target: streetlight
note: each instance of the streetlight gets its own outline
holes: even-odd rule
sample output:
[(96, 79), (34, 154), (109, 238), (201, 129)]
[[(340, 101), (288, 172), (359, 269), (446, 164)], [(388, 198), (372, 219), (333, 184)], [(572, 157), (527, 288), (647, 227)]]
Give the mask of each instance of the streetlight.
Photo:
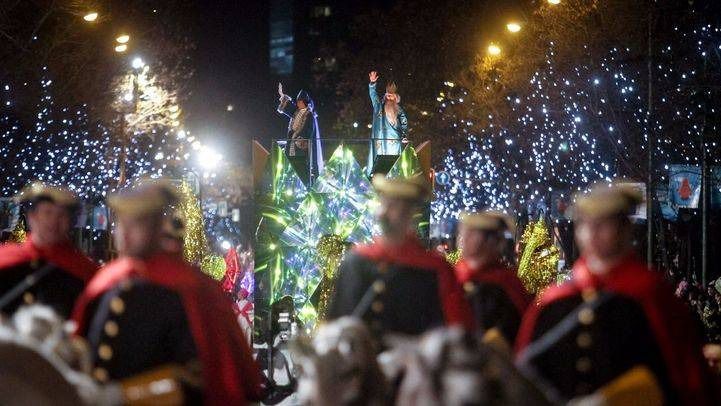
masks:
[(129, 42), (130, 38), (130, 36), (126, 34), (122, 34), (117, 37), (116, 36), (116, 41), (115, 52), (122, 53), (126, 51), (127, 51), (128, 47), (127, 43)]
[(557, 5), (561, 3), (561, 0), (547, 0), (547, 2), (551, 5)]
[(140, 69), (144, 67), (145, 65), (144, 61), (139, 57), (135, 57), (132, 61), (131, 66), (135, 69)]
[(222, 159), (222, 155), (211, 148), (207, 146), (200, 146), (198, 149), (198, 162), (204, 169), (209, 170), (216, 168), (219, 163)]
[(501, 51), (501, 48), (497, 45), (493, 43), (491, 43), (488, 47), (488, 53), (493, 56), (497, 56), (500, 55)]
[(521, 30), (521, 26), (519, 23), (515, 22), (509, 22), (506, 26), (507, 30), (512, 33), (516, 33), (520, 31)]
[(89, 12), (83, 16), (83, 20), (84, 20), (87, 22), (92, 22), (96, 21), (98, 17), (98, 13), (93, 11)]

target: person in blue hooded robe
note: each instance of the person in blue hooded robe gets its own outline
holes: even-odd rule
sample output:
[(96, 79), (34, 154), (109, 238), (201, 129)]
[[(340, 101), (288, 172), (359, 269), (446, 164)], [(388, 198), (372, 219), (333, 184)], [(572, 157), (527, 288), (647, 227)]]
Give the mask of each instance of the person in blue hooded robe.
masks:
[(280, 97), (277, 112), (289, 118), (287, 130), (285, 138), (287, 142), (285, 148), (286, 153), (294, 162), (303, 160), (305, 169), (295, 167), (302, 179), (307, 180), (305, 174), (318, 175), (324, 167), (318, 124), (313, 102), (307, 91), (300, 90), (294, 102), (292, 98), (283, 92), (282, 84), (279, 83), (278, 92)]
[(408, 133), (408, 122), (406, 114), (400, 104), (400, 96), (397, 92), (397, 85), (393, 82), (389, 82), (386, 86), (386, 91), (382, 98), (378, 94), (376, 90), (376, 86), (379, 76), (376, 71), (369, 72), (369, 93), (371, 102), (373, 109), (373, 116), (371, 137), (371, 141), (367, 171), (371, 172), (377, 155), (399, 155), (402, 147), (402, 141), (406, 140)]

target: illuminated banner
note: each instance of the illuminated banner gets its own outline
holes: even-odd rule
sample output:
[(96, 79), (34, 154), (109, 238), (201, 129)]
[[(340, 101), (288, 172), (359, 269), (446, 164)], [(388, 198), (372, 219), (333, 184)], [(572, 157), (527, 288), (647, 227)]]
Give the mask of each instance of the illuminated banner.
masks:
[[(675, 211), (679, 208), (699, 208), (701, 188), (701, 167), (690, 165), (671, 165), (669, 168), (669, 186), (667, 207)], [(721, 208), (721, 166), (712, 166), (709, 170), (709, 176), (708, 183), (710, 194), (710, 206), (713, 210)]]
[(92, 224), (93, 230), (107, 230), (108, 217), (107, 208), (103, 206), (98, 206), (93, 208)]
[(698, 208), (699, 206), (701, 187), (701, 169), (699, 166), (685, 165), (670, 165), (669, 170), (669, 204), (675, 208)]

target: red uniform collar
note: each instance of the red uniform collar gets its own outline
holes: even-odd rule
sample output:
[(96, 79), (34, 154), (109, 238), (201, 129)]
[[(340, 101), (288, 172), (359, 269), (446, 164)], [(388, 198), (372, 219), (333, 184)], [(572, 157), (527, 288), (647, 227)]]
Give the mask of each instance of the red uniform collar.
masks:
[(514, 271), (500, 264), (489, 265), (479, 269), (473, 269), (466, 260), (462, 259), (456, 265), (455, 269), (457, 278), (463, 283), (470, 281), (493, 284), (500, 286), (516, 307), (521, 316), (531, 302), (532, 297), (525, 289)]
[(222, 292), (218, 284), (182, 260), (163, 254), (158, 254), (144, 260), (128, 258), (118, 259), (102, 269), (91, 281), (77, 302), (73, 314), (73, 319), (77, 324), (77, 332), (81, 335), (85, 334), (90, 315), (85, 313), (91, 303), (122, 280), (132, 276), (139, 277), (172, 290), (181, 296), (191, 331), (202, 366), (205, 385), (204, 394), (205, 404), (217, 405), (244, 404), (250, 399), (259, 400), (261, 393), (261, 377), (246, 339), (241, 331), (232, 309), (232, 303)]
[(94, 275), (98, 266), (69, 241), (58, 244), (48, 247), (39, 247), (34, 244), (31, 235), (28, 235), (25, 242), (19, 244), (13, 243), (4, 244), (0, 249), (0, 271), (29, 262), (36, 260), (41, 260), (51, 263), (66, 272), (82, 280), (87, 281)]
[(440, 267), (448, 267), (448, 264), (443, 257), (436, 253), (428, 250), (423, 246), (416, 236), (410, 235), (400, 244), (389, 244), (382, 238), (376, 237), (372, 244), (357, 246), (354, 251), (361, 256), (377, 261), (423, 269), (436, 269)]
[(602, 289), (625, 295), (637, 299), (643, 296), (649, 285), (662, 284), (666, 283), (660, 275), (651, 271), (633, 255), (628, 255), (605, 274), (595, 274), (588, 267), (586, 259), (582, 257), (577, 260), (572, 271), (573, 278), (571, 282), (558, 286), (547, 288), (541, 295), (541, 305), (560, 298), (579, 293), (587, 289)]
[(573, 271), (573, 277), (575, 282), (581, 289), (592, 288), (605, 288), (630, 292), (638, 288), (638, 283), (646, 280), (651, 275), (645, 265), (638, 260), (634, 255), (627, 255), (607, 272), (603, 274), (593, 273), (588, 266), (586, 259), (582, 257), (574, 264)]

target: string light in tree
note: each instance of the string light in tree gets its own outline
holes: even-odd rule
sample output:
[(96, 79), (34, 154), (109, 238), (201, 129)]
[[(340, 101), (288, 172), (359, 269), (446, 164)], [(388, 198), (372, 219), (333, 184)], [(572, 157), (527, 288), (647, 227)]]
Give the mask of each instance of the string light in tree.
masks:
[[(52, 93), (54, 84), (47, 69), (43, 68), (40, 73), (39, 99), (35, 106), (34, 121), (30, 123), (23, 121), (19, 112), (20, 107), (14, 101), (16, 88), (10, 83), (0, 84), (0, 167), (4, 175), (0, 183), (0, 193), (5, 197), (13, 196), (30, 181), (37, 180), (66, 185), (84, 200), (99, 201), (117, 186), (118, 164), (121, 148), (118, 140), (111, 137), (111, 128), (118, 128), (118, 121), (107, 123), (90, 123), (88, 116), (88, 106), (65, 107), (56, 105)], [(201, 143), (180, 126), (164, 122), (140, 127), (135, 131), (128, 148), (127, 169), (129, 179), (145, 176), (181, 176), (190, 168), (191, 146), (194, 142), (203, 147)], [(169, 109), (170, 116), (177, 118), (176, 111), (171, 105)], [(20, 89), (24, 92), (31, 92), (25, 83)]]
[[(510, 113), (501, 118), (490, 115), (484, 126), (475, 126), (471, 118), (482, 103), (473, 104), (473, 109), (459, 108), (473, 99), (471, 94), (451, 81), (446, 82), (438, 98), (438, 110), (463, 148), (449, 149), (438, 170), (448, 174), (448, 183), (437, 187), (437, 200), (433, 206), (433, 219), (437, 221), (457, 217), (458, 211), (485, 207), (518, 209), (524, 205), (542, 205), (545, 209), (555, 195), (568, 196), (596, 181), (609, 181), (615, 177), (626, 177), (643, 182), (646, 178), (645, 161), (648, 149), (645, 58), (639, 58), (631, 49), (619, 46), (610, 48), (599, 57), (598, 51), (584, 44), (578, 64), (559, 63), (555, 44), (551, 41), (547, 47), (544, 64), (531, 75), (525, 88), (506, 96)], [(675, 28), (669, 43), (660, 46), (654, 69), (655, 104), (653, 130), (658, 140), (654, 148), (654, 157), (658, 164), (660, 185), (667, 183), (666, 171), (671, 164), (701, 165), (701, 143), (705, 121), (721, 107), (707, 84), (721, 79), (721, 63), (716, 53), (721, 47), (721, 28), (705, 24), (694, 30)], [(709, 165), (718, 165), (721, 160), (717, 139), (707, 136), (705, 147)]]

